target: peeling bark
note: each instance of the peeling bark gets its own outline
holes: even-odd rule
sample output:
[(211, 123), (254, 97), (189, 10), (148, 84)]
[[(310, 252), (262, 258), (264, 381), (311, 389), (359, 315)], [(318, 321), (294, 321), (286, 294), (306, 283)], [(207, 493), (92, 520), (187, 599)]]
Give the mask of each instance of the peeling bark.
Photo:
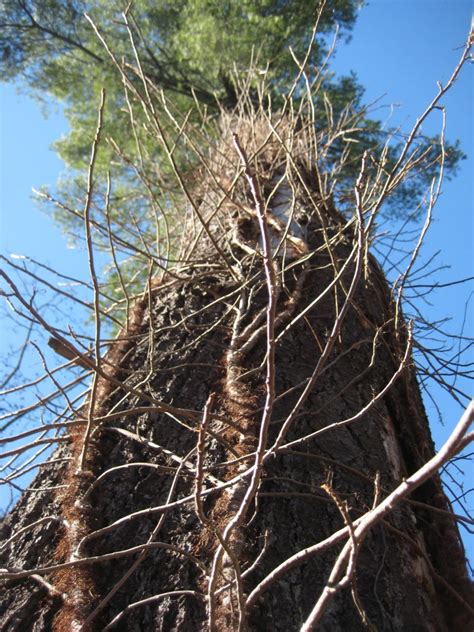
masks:
[[(0, 612), (1, 629), (29, 631), (69, 629), (67, 620), (58, 625), (57, 613), (66, 612), (75, 589), (89, 590), (81, 630), (101, 630), (133, 603), (166, 592), (163, 597), (125, 613), (113, 629), (197, 632), (208, 630), (208, 579), (221, 536), (238, 508), (248, 485), (248, 476), (228, 489), (214, 491), (217, 486), (245, 472), (256, 448), (265, 393), (265, 281), (258, 253), (258, 231), (255, 218), (237, 207), (249, 203), (238, 191), (219, 222), (211, 225), (229, 261), (238, 261), (242, 283), (234, 280), (205, 237), (193, 256), (202, 263), (173, 284), (154, 287), (150, 309), (142, 302), (131, 342), (114, 359), (116, 377), (144, 395), (140, 397), (113, 386), (102, 396), (101, 411), (124, 411), (121, 415), (94, 428), (87, 477), (74, 488), (85, 509), (82, 531), (88, 533), (79, 556), (96, 556), (137, 547), (150, 540), (157, 547), (66, 571), (67, 582), (58, 584), (56, 573), (45, 573), (53, 593), (31, 578), (7, 582)], [(334, 427), (315, 438), (284, 449), (266, 460), (256, 502), (226, 545), (237, 560), (245, 597), (287, 557), (331, 536), (344, 526), (341, 505), (354, 521), (373, 506), (377, 476), (382, 497), (433, 455), (433, 445), (414, 370), (408, 365), (386, 395), (355, 422)], [(468, 629), (472, 616), (468, 606), (471, 591), (458, 532), (437, 476), (418, 489), (411, 499), (395, 508), (388, 519), (372, 530), (358, 551), (356, 572), (350, 586), (337, 594), (318, 629), (331, 632), (366, 629), (421, 632)], [(307, 231), (307, 255), (297, 262), (290, 253), (278, 296), (277, 336), (301, 310), (309, 309), (280, 339), (276, 348), (276, 401), (269, 428), (268, 445), (272, 445), (311, 375), (347, 294), (355, 266), (352, 262), (334, 284), (334, 275), (350, 257), (354, 232), (328, 202), (310, 200), (300, 191), (296, 210), (313, 208)], [(360, 280), (328, 360), (282, 443), (286, 444), (358, 414), (393, 378), (407, 345), (406, 329), (399, 317), (397, 325), (389, 290), (378, 264), (369, 255), (364, 277)], [(265, 591), (241, 621), (241, 630), (299, 631), (325, 584), (342, 543), (338, 543), (289, 571)], [(32, 492), (35, 487), (53, 487), (65, 478), (66, 465), (43, 469), (15, 508), (4, 520), (4, 536), (46, 515), (64, 516), (64, 497), (54, 491)], [(53, 520), (31, 530), (8, 545), (3, 567), (29, 569), (65, 561), (57, 547), (65, 526)], [(224, 555), (217, 569), (216, 630), (238, 629), (236, 588), (225, 588), (235, 569)], [(200, 415), (211, 392), (216, 395), (204, 448), (203, 509), (210, 523), (199, 520), (193, 500)], [(157, 409), (130, 414), (129, 410), (150, 405), (150, 397), (197, 414), (178, 419)], [(333, 288), (312, 308), (307, 307), (333, 283)], [(62, 597), (53, 591), (60, 584)]]

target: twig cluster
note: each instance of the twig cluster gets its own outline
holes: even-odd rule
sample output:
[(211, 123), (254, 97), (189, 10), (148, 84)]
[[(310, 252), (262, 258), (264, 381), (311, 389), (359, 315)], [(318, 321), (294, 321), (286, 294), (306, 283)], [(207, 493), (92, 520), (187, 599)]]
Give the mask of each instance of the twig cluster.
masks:
[[(314, 456), (315, 441), (346, 426), (355, 431), (411, 369), (414, 346), (432, 364), (424, 372), (449, 385), (449, 376), (437, 372), (433, 353), (413, 330), (427, 325), (422, 320), (406, 325), (402, 309), (417, 302), (411, 292), (430, 290), (416, 266), (441, 186), (444, 161), (444, 120), (440, 141), (439, 176), (426, 194), (426, 221), (409, 256), (399, 251), (399, 235), (380, 234), (377, 220), (384, 202), (424, 161), (415, 143), (420, 126), (452, 84), (468, 56), (467, 46), (453, 75), (417, 121), (394, 165), (386, 166), (388, 145), (363, 155), (351, 194), (353, 214), (345, 216), (336, 211), (332, 198), (352, 153), (343, 152), (337, 165), (325, 171), (335, 141), (359, 131), (357, 116), (347, 107), (336, 121), (328, 101), (325, 125), (315, 120), (314, 97), (323, 84), (325, 72), (308, 79), (303, 60), (282, 109), (274, 114), (265, 99), (265, 76), (257, 86), (257, 104), (252, 73), (240, 85), (241, 100), (236, 111), (212, 121), (204, 111), (197, 125), (194, 112), (182, 115), (143, 73), (135, 42), (136, 34), (125, 11), (123, 20), (137, 64), (132, 68), (114, 56), (98, 26), (88, 19), (121, 77), (137, 151), (130, 155), (102, 131), (107, 114), (106, 93), (102, 94), (82, 211), (43, 192), (51, 203), (83, 224), (91, 280), (68, 279), (32, 260), (2, 260), (10, 270), (1, 270), (2, 295), (25, 330), (25, 341), (2, 385), (2, 396), (25, 403), (2, 415), (2, 482), (17, 491), (40, 464), (70, 469), (56, 493), (65, 500), (75, 494), (73, 514), (49, 513), (15, 530), (1, 546), (5, 551), (46, 523), (59, 523), (68, 533), (67, 558), (33, 568), (5, 567), (0, 574), (3, 581), (31, 578), (57, 598), (76, 601), (74, 619), (77, 629), (87, 630), (149, 555), (157, 549), (187, 560), (200, 576), (199, 589), (184, 586), (132, 602), (103, 627), (111, 630), (133, 610), (169, 599), (199, 600), (207, 607), (209, 629), (244, 629), (260, 597), (287, 573), (342, 542), (342, 546), (301, 630), (316, 629), (335, 594), (349, 585), (362, 622), (371, 627), (356, 591), (358, 554), (370, 530), (387, 519), (401, 504), (414, 502), (410, 494), (457, 457), (473, 438), (469, 430), (474, 414), (471, 403), (442, 449), (405, 479), (400, 470), (397, 483), (389, 489), (373, 476), (373, 505), (356, 518), (333, 482), (329, 461), (322, 496), (333, 505), (345, 524), (324, 540), (289, 555), (246, 592), (245, 583), (268, 552), (269, 538), (251, 560), (246, 553), (245, 534), (264, 497), (268, 466), (282, 455)], [(365, 370), (371, 371), (390, 331), (393, 363), (390, 376), (355, 412), (310, 430), (298, 424), (322, 378), (353, 348), (340, 346), (348, 313), (356, 313), (370, 352)], [(207, 395), (205, 406), (183, 407), (156, 395), (151, 385), (158, 375), (181, 370), (192, 354), (221, 330), (226, 331), (221, 376)], [(169, 480), (166, 501), (139, 508), (95, 530), (88, 522), (90, 500), (111, 477), (133, 475), (133, 471), (153, 471)], [(47, 577), (124, 558), (134, 561), (110, 590), (88, 609), (83, 596), (59, 596), (55, 582)], [(316, 358), (304, 382), (282, 392), (278, 387), (278, 349), (302, 326), (312, 329)], [(374, 324), (357, 302), (360, 286), (381, 278), (380, 295), (389, 292), (371, 252), (384, 252), (386, 268), (397, 272), (385, 320)], [(168, 520), (184, 507), (194, 512), (200, 528), (212, 542), (211, 554), (159, 540)], [(134, 173), (136, 210), (127, 219), (113, 208), (130, 208), (129, 200), (114, 199), (113, 173), (100, 173), (95, 164), (103, 143), (108, 145), (121, 169)], [(175, 323), (157, 325), (154, 319), (157, 303), (190, 284), (207, 288), (204, 302), (193, 310), (175, 314)], [(93, 469), (99, 437), (108, 435), (159, 456)], [(158, 417), (194, 438), (187, 454), (142, 432), (137, 419)], [(140, 545), (99, 553), (90, 553), (103, 538), (147, 519), (155, 523)], [(43, 372), (22, 384), (19, 378), (27, 349), (34, 349)], [(169, 166), (158, 186), (148, 139), (158, 142)], [(73, 309), (87, 310), (94, 321), (93, 333), (66, 324)], [(167, 335), (179, 339), (184, 365), (173, 364), (177, 350), (157, 352), (159, 338)], [(311, 315), (332, 305), (333, 320), (318, 332), (312, 327)], [(316, 295), (303, 297), (308, 278), (317, 273), (327, 280)], [(108, 250), (110, 284), (102, 281), (97, 270), (104, 250)], [(38, 291), (28, 291), (27, 280), (52, 293), (47, 305), (38, 305)], [(53, 367), (55, 357), (31, 340), (42, 337), (65, 361)], [(287, 397), (293, 402), (282, 420), (277, 417), (278, 404)], [(463, 371), (457, 359), (445, 367), (451, 375)], [(147, 361), (139, 368), (132, 362), (137, 349)], [(474, 520), (461, 514), (456, 518), (470, 530)], [(73, 442), (75, 449), (50, 451), (52, 447)], [(33, 483), (27, 494), (44, 492)], [(184, 169), (183, 157), (189, 156), (189, 168)], [(210, 278), (221, 279), (213, 289)]]

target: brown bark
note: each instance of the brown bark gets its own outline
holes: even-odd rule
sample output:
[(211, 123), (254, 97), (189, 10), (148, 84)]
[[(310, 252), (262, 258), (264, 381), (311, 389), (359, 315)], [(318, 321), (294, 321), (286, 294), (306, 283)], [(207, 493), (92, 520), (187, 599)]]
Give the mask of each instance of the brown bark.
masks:
[[(203, 456), (206, 468), (250, 454), (256, 449), (265, 391), (264, 372), (266, 341), (264, 332), (246, 352), (233, 348), (236, 299), (243, 293), (209, 240), (204, 237), (193, 258), (200, 263), (174, 284), (155, 287), (151, 301), (134, 333), (135, 337), (117, 360), (116, 378), (143, 392), (142, 398), (111, 387), (100, 405), (104, 412), (117, 405), (124, 415), (100, 425), (94, 430), (88, 476), (76, 484), (75, 493), (79, 499), (94, 480), (113, 466), (131, 465), (105, 475), (82, 505), (83, 531), (91, 533), (137, 511), (191, 498), (164, 511), (157, 509), (128, 520), (86, 544), (81, 555), (98, 555), (142, 545), (163, 521), (153, 540), (169, 547), (148, 550), (130, 576), (82, 629), (101, 630), (130, 604), (169, 591), (195, 591), (166, 597), (135, 609), (121, 619), (115, 629), (197, 632), (208, 629), (207, 581), (219, 539), (242, 500), (249, 478), (226, 491), (210, 492), (202, 501), (207, 523), (199, 519), (193, 500), (199, 417), (211, 392), (216, 394)], [(333, 428), (311, 440), (281, 451), (266, 461), (257, 500), (227, 544), (244, 572), (262, 552), (259, 562), (242, 580), (245, 596), (288, 556), (325, 539), (344, 526), (343, 508), (353, 521), (370, 509), (374, 501), (374, 481), (379, 474), (382, 497), (433, 455), (433, 445), (413, 366), (407, 366), (388, 393), (356, 422)], [(459, 535), (439, 479), (435, 477), (416, 491), (411, 500), (397, 506), (388, 519), (372, 530), (358, 552), (356, 572), (349, 587), (339, 591), (317, 629), (331, 632), (367, 629), (420, 632), (468, 629), (473, 617), (468, 605), (471, 594)], [(404, 322), (397, 323), (387, 284), (377, 263), (369, 256), (364, 275), (360, 280), (330, 356), (285, 439), (285, 444), (357, 414), (389, 383), (400, 364), (407, 342)], [(306, 186), (316, 195), (310, 200), (301, 185), (297, 198), (297, 209), (311, 209), (307, 241), (308, 257), (297, 264), (293, 254), (278, 296), (278, 334), (330, 284), (350, 254), (355, 233), (329, 203), (317, 199), (317, 185), (305, 176)], [(135, 554), (66, 571), (67, 583), (61, 582), (62, 599), (30, 578), (7, 583), (0, 615), (3, 630), (68, 630), (64, 615), (72, 599), (73, 586), (87, 592), (83, 623), (124, 576), (140, 554)], [(352, 263), (332, 289), (283, 336), (276, 347), (276, 400), (267, 443), (271, 446), (311, 375), (345, 299), (355, 269)], [(279, 577), (246, 614), (249, 630), (299, 631), (324, 586), (342, 543), (338, 543)], [(252, 256), (259, 235), (256, 219), (237, 206), (251, 205), (245, 183), (210, 226), (229, 262), (239, 260), (250, 304), (240, 323), (241, 332), (268, 303), (260, 256)], [(26, 533), (9, 545), (3, 566), (29, 569), (59, 561), (58, 542), (64, 535), (55, 521)], [(28, 491), (4, 521), (5, 535), (45, 515), (65, 515), (58, 493)], [(217, 578), (216, 627), (220, 630), (237, 630), (236, 595), (226, 590), (226, 566), (232, 565), (223, 558)], [(159, 410), (129, 414), (129, 410), (150, 405), (150, 397), (200, 414), (177, 420)], [(212, 470), (212, 477), (204, 476), (204, 488), (209, 489), (245, 470), (251, 459)], [(66, 466), (43, 469), (31, 488), (51, 486), (64, 479)], [(176, 463), (160, 446), (187, 461), (170, 496)], [(212, 194), (207, 194), (200, 208), (212, 205)], [(46, 574), (45, 579), (58, 586), (57, 575)]]

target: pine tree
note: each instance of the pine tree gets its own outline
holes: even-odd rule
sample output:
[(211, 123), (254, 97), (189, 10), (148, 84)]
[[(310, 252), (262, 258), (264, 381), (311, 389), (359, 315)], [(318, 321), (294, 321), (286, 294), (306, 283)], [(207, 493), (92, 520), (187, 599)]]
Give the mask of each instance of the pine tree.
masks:
[[(115, 137), (104, 90), (90, 158), (82, 219), (91, 267), (95, 325), (93, 350), (47, 321), (5, 272), (1, 272), (11, 299), (45, 330), (70, 367), (89, 368), (93, 379), (85, 399), (70, 402), (67, 382), (56, 382), (69, 410), (55, 415), (58, 449), (3, 522), (5, 599), (0, 614), (4, 630), (332, 630), (467, 630), (472, 619), (471, 590), (456, 522), (436, 471), (467, 444), (472, 408), (467, 411), (445, 451), (435, 455), (413, 361), (413, 325), (404, 319), (401, 292), (417, 252), (396, 288), (390, 288), (370, 249), (383, 204), (401, 190), (419, 168), (431, 174), (435, 160), (444, 164), (445, 151), (415, 148), (416, 127), (397, 155), (368, 149), (358, 156), (339, 141), (358, 140), (365, 113), (356, 107), (331, 105), (324, 92), (327, 77), (306, 73), (310, 47), (293, 82), (272, 111), (270, 95), (280, 83), (257, 70), (225, 76), (220, 113), (188, 114), (141, 70), (139, 52), (132, 74), (129, 60), (114, 56), (114, 68), (123, 86), (134, 144)], [(95, 244), (109, 239), (119, 300), (107, 298), (94, 267)], [(120, 187), (98, 185), (110, 161), (120, 162)], [(315, 117), (317, 99), (330, 110), (323, 126)], [(158, 221), (155, 235), (145, 219), (151, 208)], [(68, 215), (79, 217), (74, 206), (56, 201)], [(191, 18), (202, 3), (183, 3)], [(434, 186), (429, 204), (434, 204), (440, 189)], [(467, 46), (453, 79), (468, 56)], [(276, 8), (287, 3), (261, 3)], [(134, 258), (122, 264), (123, 253)]]

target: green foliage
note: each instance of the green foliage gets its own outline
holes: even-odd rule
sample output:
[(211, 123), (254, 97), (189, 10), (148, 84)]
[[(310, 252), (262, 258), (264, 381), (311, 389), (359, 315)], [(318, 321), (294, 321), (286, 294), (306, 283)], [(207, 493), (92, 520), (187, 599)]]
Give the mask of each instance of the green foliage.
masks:
[[(190, 106), (194, 98), (217, 111), (217, 100), (230, 106), (235, 105), (235, 92), (230, 77), (236, 72), (245, 72), (253, 59), (268, 70), (269, 86), (282, 85), (295, 75), (295, 67), (288, 47), (301, 59), (308, 46), (316, 5), (306, 0), (177, 0), (173, 2), (136, 0), (127, 18), (145, 75), (156, 86), (172, 96), (177, 106), (184, 110)], [(111, 58), (83, 15), (86, 11), (97, 25), (114, 57), (130, 65), (135, 65), (134, 54), (123, 16), (113, 0), (5, 0), (0, 7), (0, 69), (5, 80), (21, 79), (40, 99), (46, 93), (64, 102), (71, 129), (70, 136), (56, 145), (61, 156), (72, 168), (81, 168), (88, 153), (100, 91), (104, 86), (108, 93), (106, 120), (113, 120), (113, 133), (120, 144), (129, 132), (129, 121), (123, 114), (124, 100), (122, 83)], [(330, 0), (321, 17), (318, 32), (322, 35), (338, 24), (348, 31), (352, 25), (358, 3), (354, 0)], [(310, 63), (315, 67), (326, 49), (320, 36)]]
[[(193, 88), (201, 100), (213, 104), (215, 95), (224, 96), (226, 88), (222, 78), (237, 68), (244, 71), (248, 68), (252, 55), (258, 54), (264, 67), (269, 64), (273, 78), (278, 79), (294, 72), (288, 47), (292, 47), (296, 55), (302, 55), (306, 49), (311, 27), (315, 20), (317, 3), (298, 0), (177, 0), (172, 3), (162, 1), (136, 0), (129, 15), (146, 73), (159, 87), (190, 97)], [(22, 78), (34, 89), (48, 92), (71, 103), (90, 94), (94, 78), (98, 76), (102, 79), (110, 66), (110, 60), (84, 16), (86, 11), (99, 26), (115, 56), (130, 59), (132, 52), (124, 26), (124, 20), (116, 3), (109, 0), (80, 1), (76, 0), (4, 0), (0, 10), (0, 53), (2, 74), (5, 79)], [(318, 31), (323, 34), (334, 28), (336, 23), (349, 30), (355, 20), (356, 0), (329, 0), (320, 20)]]
[[(156, 135), (175, 138), (177, 133), (169, 116), (162, 117), (161, 131), (142, 105), (145, 101), (157, 113), (171, 107), (175, 119), (213, 120), (222, 107), (230, 109), (236, 105), (238, 83), (245, 83), (252, 98), (262, 97), (258, 78), (265, 82), (265, 97), (276, 107), (281, 106), (299, 70), (294, 59), (302, 61), (307, 53), (318, 7), (323, 9), (318, 22), (318, 33), (305, 67), (305, 78), (300, 78), (292, 95), (296, 103), (305, 96), (307, 83), (314, 84), (313, 97), (316, 125), (322, 138), (345, 126), (352, 131), (333, 135), (319, 168), (335, 178), (334, 196), (340, 209), (351, 208), (353, 188), (363, 152), (368, 149), (375, 165), (383, 161), (386, 170), (395, 164), (402, 139), (393, 139), (384, 154), (383, 149), (390, 134), (364, 109), (362, 88), (354, 75), (336, 79), (329, 73), (322, 78), (318, 76), (328, 48), (328, 35), (338, 24), (343, 35), (349, 36), (360, 0), (333, 0), (309, 2), (305, 0), (135, 0), (124, 15), (114, 0), (4, 0), (0, 7), (0, 68), (4, 80), (19, 80), (39, 99), (48, 95), (63, 102), (70, 127), (69, 135), (57, 141), (56, 150), (71, 170), (66, 180), (57, 187), (63, 205), (55, 205), (55, 217), (71, 236), (82, 237), (81, 208), (85, 187), (85, 176), (95, 130), (101, 89), (107, 93), (101, 143), (96, 166), (99, 184), (94, 192), (93, 211), (99, 221), (106, 225), (104, 205), (109, 194), (109, 214), (118, 238), (118, 256), (125, 262), (132, 248), (142, 248), (145, 236), (157, 242), (169, 244), (178, 220), (168, 212), (178, 188), (173, 169)], [(385, 209), (392, 215), (410, 214), (418, 197), (436, 173), (438, 156), (436, 139), (419, 138), (418, 151), (422, 158), (412, 176), (389, 198)], [(190, 174), (196, 167), (196, 153), (187, 151), (185, 142), (173, 147), (173, 157), (179, 169)], [(447, 147), (445, 168), (452, 175), (463, 156), (457, 145)], [(108, 233), (95, 228), (95, 244), (108, 247)], [(218, 133), (215, 126), (205, 124), (207, 140)], [(114, 190), (107, 195), (105, 181), (109, 172)], [(87, 13), (100, 33), (100, 38), (83, 14)], [(165, 228), (156, 221), (157, 216), (167, 216)], [(248, 67), (257, 69), (249, 80)], [(167, 245), (163, 260), (170, 255)], [(143, 78), (149, 89), (145, 94)]]

